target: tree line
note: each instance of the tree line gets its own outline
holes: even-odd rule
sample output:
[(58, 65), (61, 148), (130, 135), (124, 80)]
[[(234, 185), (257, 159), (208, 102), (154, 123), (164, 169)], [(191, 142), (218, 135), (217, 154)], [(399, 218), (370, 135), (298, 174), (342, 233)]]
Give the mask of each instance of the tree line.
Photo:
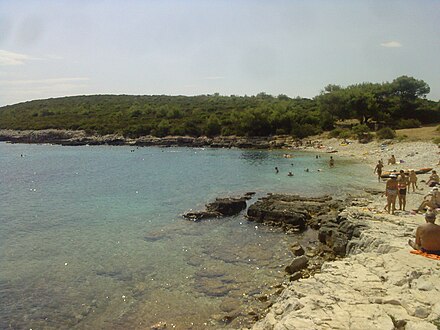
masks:
[(101, 135), (117, 133), (129, 137), (138, 137), (144, 135), (152, 135), (160, 137), (168, 135), (210, 136), (227, 135), (250, 136), (264, 136), (286, 134), (301, 138), (334, 129), (341, 120), (353, 119), (363, 128), (359, 131), (371, 130), (380, 127), (400, 128), (415, 127), (425, 124), (440, 122), (440, 103), (425, 99), (431, 88), (425, 82), (412, 77), (402, 76), (390, 82), (382, 83), (364, 83), (343, 87), (336, 85), (329, 85), (317, 96), (311, 99), (305, 98), (291, 98), (285, 95), (274, 96), (264, 93), (260, 93), (254, 96), (223, 96), (218, 94), (189, 96), (146, 95), (142, 96), (120, 95), (101, 95), (65, 97), (25, 102), (0, 108), (0, 128), (17, 130), (60, 129), (84, 130)]

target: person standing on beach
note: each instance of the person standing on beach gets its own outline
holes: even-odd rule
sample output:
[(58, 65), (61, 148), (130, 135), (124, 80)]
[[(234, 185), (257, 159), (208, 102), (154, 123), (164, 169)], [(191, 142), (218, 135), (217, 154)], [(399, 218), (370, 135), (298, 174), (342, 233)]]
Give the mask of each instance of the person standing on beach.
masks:
[(404, 211), (406, 206), (406, 200), (407, 188), (409, 184), (409, 182), (408, 178), (402, 169), (400, 172), (399, 176), (397, 180), (398, 184), (398, 191), (399, 209)]
[(417, 176), (414, 170), (412, 169), (411, 168), (409, 175), (409, 182), (408, 191), (412, 185), (413, 192), (415, 192), (416, 187), (418, 190), (417, 183)]
[(374, 173), (377, 173), (378, 177), (378, 182), (380, 182), (382, 173), (382, 169), (384, 166), (381, 160), (379, 160), (377, 165), (376, 166), (374, 170)]
[(394, 214), (395, 210), (395, 205), (398, 192), (398, 188), (397, 175), (395, 174), (391, 174), (389, 179), (386, 184), (385, 196), (387, 197), (387, 205), (386, 210), (387, 208), (388, 213)]

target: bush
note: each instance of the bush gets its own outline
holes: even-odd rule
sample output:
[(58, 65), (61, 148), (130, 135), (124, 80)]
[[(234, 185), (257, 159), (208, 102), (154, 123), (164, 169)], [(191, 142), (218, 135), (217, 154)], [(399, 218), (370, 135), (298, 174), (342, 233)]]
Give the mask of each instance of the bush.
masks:
[(389, 127), (384, 127), (376, 132), (376, 135), (378, 139), (394, 139), (396, 136), (396, 134), (394, 130), (393, 130)]
[(339, 138), (344, 139), (351, 138), (353, 134), (352, 131), (348, 130), (344, 130), (339, 134)]
[[(347, 138), (351, 136), (351, 131), (347, 129), (341, 128), (335, 128), (335, 129), (329, 132), (329, 137), (334, 138), (339, 138), (337, 137), (345, 138), (343, 137)], [(341, 134), (345, 136), (344, 137), (342, 136), (341, 135)]]
[(397, 128), (401, 129), (412, 128), (417, 128), (421, 126), (421, 122), (419, 120), (415, 119), (400, 119), (397, 124)]
[(365, 134), (369, 133), (370, 132), (370, 128), (367, 125), (363, 124), (359, 124), (352, 127), (352, 129), (353, 134), (354, 134), (359, 138), (360, 138)]
[(436, 145), (440, 145), (440, 137), (436, 137), (434, 138), (433, 139), (433, 143), (438, 144)]

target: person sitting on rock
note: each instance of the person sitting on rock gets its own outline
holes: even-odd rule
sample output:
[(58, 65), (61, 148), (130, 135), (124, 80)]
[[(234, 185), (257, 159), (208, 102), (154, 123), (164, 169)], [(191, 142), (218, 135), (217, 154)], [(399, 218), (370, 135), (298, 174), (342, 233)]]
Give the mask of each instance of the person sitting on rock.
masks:
[(415, 241), (410, 240), (407, 243), (416, 250), (431, 254), (440, 255), (440, 225), (435, 224), (436, 216), (434, 212), (428, 212), (425, 216), (426, 223), (421, 225), (417, 227)]
[(435, 209), (440, 207), (440, 193), (437, 187), (434, 187), (429, 194), (424, 197), (424, 199), (419, 207), (419, 208), (415, 211), (420, 212), (426, 208), (428, 207), (431, 209)]
[(440, 178), (438, 174), (437, 174), (435, 170), (433, 170), (431, 176), (430, 175), (428, 182), (427, 180), (427, 185), (430, 187), (434, 187), (439, 184), (440, 180)]

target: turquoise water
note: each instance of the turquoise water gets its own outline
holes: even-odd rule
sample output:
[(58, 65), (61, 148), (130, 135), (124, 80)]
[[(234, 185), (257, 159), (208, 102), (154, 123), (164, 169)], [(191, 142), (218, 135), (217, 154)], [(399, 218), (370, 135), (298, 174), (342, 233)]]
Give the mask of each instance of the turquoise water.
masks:
[[(294, 158), (282, 158), (283, 151), (270, 151), (176, 148), (142, 148), (98, 146), (70, 147), (0, 143), (0, 328), (27, 329), (144, 329), (159, 321), (167, 322), (168, 328), (184, 329), (221, 328), (213, 319), (222, 313), (221, 304), (232, 298), (245, 305), (257, 294), (283, 280), (284, 266), (290, 258), (288, 247), (294, 239), (275, 230), (249, 223), (241, 216), (195, 223), (184, 220), (180, 215), (191, 209), (200, 209), (208, 202), (220, 196), (239, 195), (248, 191), (255, 191), (259, 197), (268, 192), (286, 192), (312, 195), (340, 193), (342, 189), (355, 190), (375, 183), (375, 176), (364, 176), (366, 166), (336, 157), (336, 168), (328, 169), (328, 154), (316, 159), (314, 154), (292, 152)], [(307, 235), (297, 237), (307, 245)], [(287, 172), (292, 170), (294, 177), (288, 177)], [(274, 166), (281, 170), (275, 174)]]

